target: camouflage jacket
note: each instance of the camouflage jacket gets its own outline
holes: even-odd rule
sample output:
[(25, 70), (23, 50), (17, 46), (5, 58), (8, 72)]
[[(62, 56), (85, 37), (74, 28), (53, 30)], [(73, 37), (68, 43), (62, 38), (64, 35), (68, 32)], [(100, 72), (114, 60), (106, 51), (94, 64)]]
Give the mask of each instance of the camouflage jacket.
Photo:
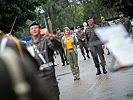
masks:
[[(84, 32), (82, 31), (79, 32), (78, 31), (76, 35), (78, 39), (78, 41), (84, 42), (85, 41), (86, 41), (86, 36)], [(83, 38), (84, 40), (82, 40)]]
[(118, 20), (118, 25), (120, 23), (124, 25), (124, 26), (127, 31), (128, 32), (132, 32), (132, 26), (130, 20), (127, 18), (125, 18), (121, 20)]
[[(47, 62), (51, 62), (53, 58), (54, 50), (54, 46), (52, 42), (48, 39), (41, 36), (40, 37), (37, 42), (35, 42), (32, 40), (27, 43), (27, 46), (33, 46), (33, 43), (39, 51), (43, 56), (46, 61)], [(38, 61), (40, 65), (43, 64), (42, 60), (40, 58), (37, 53), (36, 51), (35, 54), (35, 59)]]
[[(76, 39), (74, 35), (70, 35), (70, 39), (74, 50), (76, 54), (78, 53), (77, 50), (77, 43)], [(65, 56), (67, 54), (66, 50), (67, 52), (66, 47), (66, 36), (63, 36), (61, 41), (63, 49), (64, 49), (65, 53)]]

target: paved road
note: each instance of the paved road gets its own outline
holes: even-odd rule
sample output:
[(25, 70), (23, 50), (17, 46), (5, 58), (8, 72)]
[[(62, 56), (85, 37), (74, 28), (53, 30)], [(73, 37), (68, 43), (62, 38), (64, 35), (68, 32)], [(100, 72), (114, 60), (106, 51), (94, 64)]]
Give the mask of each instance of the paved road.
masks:
[(57, 65), (56, 68), (56, 73), (59, 84), (60, 92), (61, 92), (60, 96), (60, 100), (133, 100), (133, 68), (127, 69), (128, 70), (123, 70), (113, 73), (109, 71), (110, 66), (112, 61), (112, 57), (111, 55), (107, 55), (107, 52), (105, 48), (105, 55), (107, 64), (108, 74), (104, 75), (105, 74), (102, 74), (98, 76), (95, 75), (96, 71), (96, 69), (92, 60), (92, 58), (84, 61), (79, 50), (79, 59), (80, 73), (81, 79), (78, 81), (74, 81), (73, 78), (69, 65), (63, 67), (59, 55), (57, 55), (55, 60)]

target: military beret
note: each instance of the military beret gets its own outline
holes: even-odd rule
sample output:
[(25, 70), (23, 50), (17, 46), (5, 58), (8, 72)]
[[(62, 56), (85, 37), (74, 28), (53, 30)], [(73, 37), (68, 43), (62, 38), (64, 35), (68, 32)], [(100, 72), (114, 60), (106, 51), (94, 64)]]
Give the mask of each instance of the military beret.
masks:
[(123, 12), (120, 12), (119, 15), (123, 14)]
[(57, 28), (56, 31), (60, 30), (60, 28)]
[(38, 23), (39, 22), (33, 21), (29, 24), (29, 28), (32, 26), (36, 25), (40, 26), (40, 24)]
[(77, 26), (77, 28), (82, 28), (79, 26)]
[(90, 16), (85, 20), (94, 19), (92, 18), (94, 17)]

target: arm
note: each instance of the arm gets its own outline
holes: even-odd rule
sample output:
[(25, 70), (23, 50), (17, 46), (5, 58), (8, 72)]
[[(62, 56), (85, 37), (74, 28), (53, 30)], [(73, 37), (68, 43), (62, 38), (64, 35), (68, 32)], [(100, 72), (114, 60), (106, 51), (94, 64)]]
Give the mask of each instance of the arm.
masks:
[(54, 35), (53, 37), (52, 33), (48, 38), (50, 44), (50, 41), (52, 43), (51, 47), (53, 45), (52, 49), (54, 46), (54, 49), (57, 49), (63, 47), (61, 46), (61, 42), (58, 42), (60, 41), (56, 39)]
[(87, 37), (84, 31), (83, 33), (85, 42), (86, 40), (87, 42)]
[(128, 20), (128, 22), (129, 32), (132, 32), (132, 26), (130, 20)]
[(74, 42), (75, 47), (77, 48), (77, 41), (75, 37), (76, 36), (73, 36)]
[(85, 31), (86, 40), (89, 41), (90, 36), (89, 35), (87, 31), (87, 28)]

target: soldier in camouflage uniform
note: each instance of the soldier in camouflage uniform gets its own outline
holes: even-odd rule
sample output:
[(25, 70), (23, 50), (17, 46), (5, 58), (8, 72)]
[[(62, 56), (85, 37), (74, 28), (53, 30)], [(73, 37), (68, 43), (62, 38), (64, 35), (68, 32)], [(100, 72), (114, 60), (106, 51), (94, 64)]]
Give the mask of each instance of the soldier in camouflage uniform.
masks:
[(119, 23), (123, 24), (123, 25), (128, 33), (129, 33), (130, 36), (132, 31), (132, 26), (130, 20), (127, 18), (123, 16), (125, 15), (121, 12), (119, 15), (118, 25)]
[[(103, 44), (102, 43), (94, 31), (94, 28), (98, 27), (98, 25), (94, 24), (94, 21), (92, 17), (88, 17), (87, 20), (88, 26), (85, 31), (85, 32), (87, 39), (89, 47), (89, 49), (93, 58), (94, 63), (96, 68), (97, 68), (97, 72), (96, 75), (100, 75), (101, 73), (100, 68), (100, 64), (102, 64), (101, 65), (103, 69), (103, 73), (106, 74), (107, 72), (105, 68), (106, 62), (104, 56), (103, 47), (102, 49)], [(99, 63), (99, 58), (101, 62), (102, 63)], [(98, 55), (99, 57), (98, 59)]]
[[(110, 26), (110, 25), (106, 20), (104, 17), (101, 17), (100, 23), (100, 27), (103, 27)], [(108, 52), (107, 55), (110, 55), (110, 52), (108, 48), (106, 48)]]
[(45, 88), (51, 96), (52, 100), (59, 100), (59, 90), (58, 85), (55, 74), (55, 69), (52, 62), (53, 58), (54, 43), (51, 39), (51, 41), (48, 39), (41, 36), (40, 31), (41, 28), (39, 24), (35, 22), (33, 22), (29, 27), (30, 33), (32, 37), (32, 40), (26, 45), (31, 46), (35, 45), (34, 52), (35, 50), (35, 58), (39, 63), (41, 66), (44, 62), (40, 58), (37, 52), (37, 48), (39, 51), (43, 56), (46, 62), (45, 64), (45, 68), (41, 71), (43, 75), (43, 77), (41, 77), (41, 79), (46, 85), (42, 87), (46, 87)]
[(85, 48), (87, 56), (90, 60), (89, 52), (87, 44), (86, 36), (84, 32), (82, 31), (80, 26), (77, 27), (78, 30), (76, 36), (77, 34), (77, 37), (80, 49), (82, 54), (84, 58), (85, 61), (86, 59), (84, 50)]

